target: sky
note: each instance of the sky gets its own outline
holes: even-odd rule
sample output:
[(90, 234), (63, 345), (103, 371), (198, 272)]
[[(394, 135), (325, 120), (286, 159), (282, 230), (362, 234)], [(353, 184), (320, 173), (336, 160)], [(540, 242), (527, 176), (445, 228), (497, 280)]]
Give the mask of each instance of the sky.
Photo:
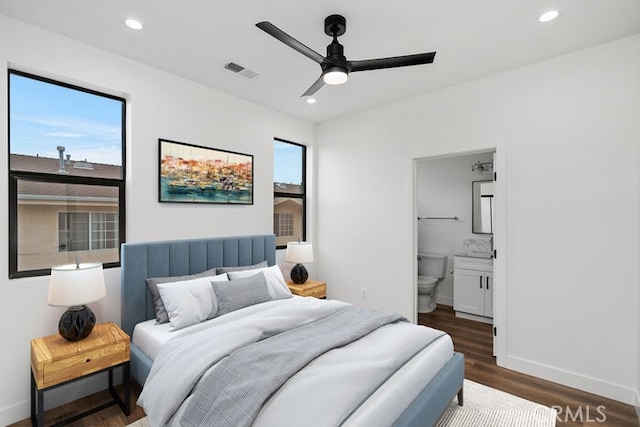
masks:
[(114, 165), (122, 165), (122, 125), (123, 103), (120, 101), (10, 73), (10, 100), (9, 104), (10, 124), (10, 143), (11, 153), (47, 157), (58, 158), (57, 146), (65, 146), (65, 155), (71, 155), (72, 160), (86, 160), (90, 162)]
[(296, 184), (302, 184), (302, 147), (292, 144), (281, 142), (275, 139), (274, 144), (274, 182)]

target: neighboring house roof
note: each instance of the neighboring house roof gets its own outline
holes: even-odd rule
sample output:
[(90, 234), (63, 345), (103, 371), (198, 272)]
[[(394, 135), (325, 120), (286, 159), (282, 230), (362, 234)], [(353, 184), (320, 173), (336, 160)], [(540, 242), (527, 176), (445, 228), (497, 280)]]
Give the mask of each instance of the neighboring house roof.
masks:
[(118, 188), (114, 187), (81, 185), (73, 185), (53, 183), (47, 183), (31, 181), (20, 181), (18, 185), (18, 197), (20, 201), (34, 200), (41, 201), (57, 201), (61, 200), (72, 201), (76, 201), (81, 200), (85, 203), (92, 202), (118, 202)]
[[(58, 201), (62, 200), (100, 203), (108, 202), (113, 203), (118, 201), (118, 189), (114, 187), (51, 183), (26, 180), (20, 180), (18, 184), (18, 197), (22, 203), (30, 200), (37, 201)], [(95, 177), (117, 179), (121, 177), (122, 167), (118, 166), (70, 160), (65, 162), (65, 169), (71, 176)], [(34, 171), (55, 174), (59, 173), (59, 159), (13, 154), (10, 157), (10, 166), (12, 170), (25, 171)]]
[(291, 205), (295, 205), (298, 207), (302, 205), (302, 199), (294, 198), (290, 198), (278, 197), (274, 199), (274, 206), (284, 205), (282, 206)]
[[(96, 177), (115, 179), (120, 179), (122, 175), (122, 166), (104, 164), (75, 160), (64, 160), (66, 174), (75, 176)], [(10, 154), (10, 169), (16, 171), (29, 171), (55, 174), (59, 173), (60, 167), (58, 158), (51, 158), (18, 154)]]
[(298, 184), (297, 184), (274, 182), (274, 192), (286, 193), (299, 194), (303, 194), (302, 187), (302, 185)]

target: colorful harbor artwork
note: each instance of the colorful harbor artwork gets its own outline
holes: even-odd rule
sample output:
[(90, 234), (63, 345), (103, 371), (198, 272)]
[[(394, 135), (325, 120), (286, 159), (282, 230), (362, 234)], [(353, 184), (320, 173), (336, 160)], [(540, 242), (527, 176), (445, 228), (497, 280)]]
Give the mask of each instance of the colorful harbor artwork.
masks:
[(161, 139), (159, 139), (159, 202), (236, 204), (253, 204), (253, 156), (251, 155)]

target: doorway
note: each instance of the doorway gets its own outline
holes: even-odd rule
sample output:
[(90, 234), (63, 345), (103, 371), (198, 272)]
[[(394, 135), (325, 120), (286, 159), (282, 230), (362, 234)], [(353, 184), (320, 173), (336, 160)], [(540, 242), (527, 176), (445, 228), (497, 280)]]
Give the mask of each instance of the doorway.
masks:
[[(474, 212), (473, 187), (480, 188), (479, 183), (489, 182), (493, 185), (494, 173), (498, 168), (496, 164), (497, 148), (488, 148), (484, 150), (414, 158), (414, 177), (415, 239), (414, 249), (416, 261), (422, 253), (447, 255), (447, 263), (444, 276), (439, 281), (431, 298), (439, 305), (454, 307), (454, 256), (472, 252), (484, 254), (492, 253), (502, 228), (498, 222), (499, 216), (494, 214), (500, 207), (497, 188), (489, 204), (483, 199), (484, 205), (492, 207), (491, 212), (482, 214), (478, 202)], [(492, 273), (482, 275), (491, 277), (490, 296), (485, 295), (487, 310), (475, 318), (459, 311), (460, 316), (493, 324), (496, 331), (500, 321), (501, 305), (493, 302), (501, 299), (500, 274), (496, 275)], [(474, 227), (474, 219), (478, 222), (478, 215), (484, 215), (485, 220), (488, 214), (490, 223), (482, 228)], [(416, 313), (420, 306), (418, 299), (418, 267), (416, 267)], [(500, 345), (500, 339), (494, 337), (494, 355), (498, 356)], [(483, 292), (488, 283), (481, 279)], [(488, 260), (490, 264), (496, 260)]]

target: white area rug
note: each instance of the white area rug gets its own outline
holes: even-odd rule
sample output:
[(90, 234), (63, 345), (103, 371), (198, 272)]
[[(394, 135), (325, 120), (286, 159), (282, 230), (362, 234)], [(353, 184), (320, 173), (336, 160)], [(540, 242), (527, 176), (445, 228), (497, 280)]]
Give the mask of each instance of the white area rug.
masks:
[(454, 399), (443, 415), (437, 427), (464, 427), (468, 426), (477, 427), (554, 427), (556, 423), (556, 412), (550, 408), (490, 387), (486, 386), (464, 379), (464, 407), (457, 406), (457, 399)]
[[(457, 399), (454, 399), (436, 427), (554, 427), (556, 423), (556, 412), (552, 409), (501, 391), (464, 379), (464, 407), (457, 406)], [(143, 418), (129, 425), (128, 427), (149, 427), (147, 420)]]
[(132, 423), (125, 427), (149, 427), (149, 424), (146, 417)]

